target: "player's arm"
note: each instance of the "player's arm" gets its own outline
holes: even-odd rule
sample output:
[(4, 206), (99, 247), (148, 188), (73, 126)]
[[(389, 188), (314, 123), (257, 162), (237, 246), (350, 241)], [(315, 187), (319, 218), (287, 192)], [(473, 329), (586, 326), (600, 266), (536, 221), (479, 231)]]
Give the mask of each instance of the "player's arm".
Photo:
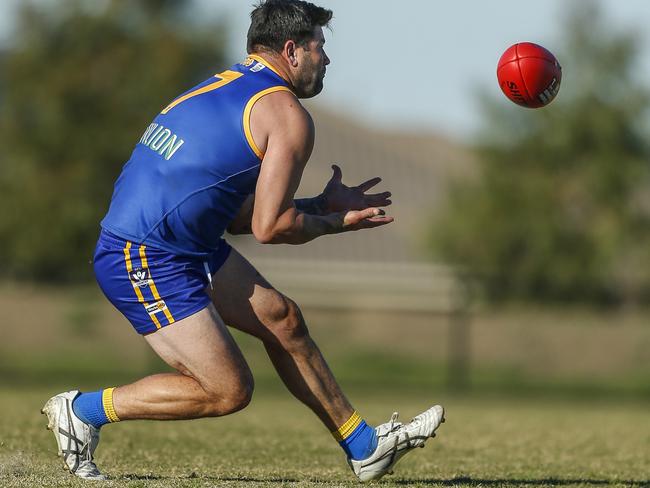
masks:
[(289, 243), (298, 244), (310, 241), (318, 236), (334, 232), (342, 227), (340, 215), (322, 216), (312, 216), (298, 210), (295, 205), (293, 199), (300, 182), (305, 165), (311, 154), (314, 140), (314, 127), (311, 118), (294, 96), (286, 92), (279, 92), (263, 98), (255, 105), (250, 123), (256, 135), (258, 126), (264, 126), (266, 148), (256, 188), (254, 209), (252, 219), (252, 230), (255, 237), (260, 243)]
[[(252, 234), (252, 217), (255, 198), (253, 193), (246, 198), (238, 213), (228, 226), (227, 230), (231, 235)], [(332, 212), (327, 210), (327, 205), (324, 193), (316, 197), (299, 199), (294, 199), (294, 204), (300, 212), (316, 215), (325, 215)]]
[(256, 188), (252, 220), (252, 232), (260, 243), (279, 243), (302, 244), (323, 235), (380, 226), (392, 222), (392, 218), (383, 216), (383, 210), (376, 208), (367, 208), (359, 211), (339, 212), (323, 215), (311, 215), (300, 211), (296, 206), (293, 199), (301, 179), (304, 168), (313, 148), (314, 136), (314, 127), (310, 116), (298, 102), (295, 97), (287, 92), (278, 92), (262, 98), (254, 108), (251, 121), (254, 137), (261, 138), (265, 151)]
[[(333, 174), (322, 193), (315, 197), (298, 199), (294, 199), (294, 205), (300, 212), (315, 215), (327, 215), (334, 212), (346, 210), (358, 210), (370, 207), (385, 207), (392, 203), (390, 199), (391, 193), (387, 191), (373, 194), (366, 193), (368, 190), (376, 185), (382, 180), (378, 177), (372, 178), (356, 186), (349, 187), (342, 183), (342, 172), (338, 165), (332, 165)], [(254, 194), (251, 194), (245, 201), (237, 215), (228, 227), (228, 232), (233, 235), (242, 234), (252, 234), (252, 228), (251, 224), (254, 204)]]

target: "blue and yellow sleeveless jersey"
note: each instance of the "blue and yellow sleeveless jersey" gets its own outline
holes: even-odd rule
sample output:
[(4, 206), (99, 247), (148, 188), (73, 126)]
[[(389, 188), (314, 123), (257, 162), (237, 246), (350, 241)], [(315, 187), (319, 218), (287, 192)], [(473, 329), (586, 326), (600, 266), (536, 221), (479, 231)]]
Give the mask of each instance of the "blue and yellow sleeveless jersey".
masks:
[(174, 254), (205, 258), (217, 249), (222, 235), (248, 195), (254, 192), (263, 155), (254, 143), (250, 130), (250, 112), (254, 103), (264, 95), (281, 90), (290, 91), (284, 79), (262, 58), (252, 55), (244, 61), (194, 87), (174, 100), (156, 117), (143, 134), (116, 182), (109, 210), (101, 224), (102, 228), (126, 240), (148, 245)]

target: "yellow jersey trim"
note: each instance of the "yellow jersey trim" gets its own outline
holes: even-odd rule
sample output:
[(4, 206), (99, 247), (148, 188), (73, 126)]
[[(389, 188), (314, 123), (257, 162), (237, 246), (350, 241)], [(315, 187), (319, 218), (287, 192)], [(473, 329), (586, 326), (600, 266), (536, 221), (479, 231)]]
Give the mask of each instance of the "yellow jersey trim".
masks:
[(255, 144), (250, 126), (250, 117), (253, 106), (259, 99), (268, 94), (280, 91), (286, 91), (290, 93), (293, 93), (288, 87), (284, 86), (274, 86), (261, 91), (251, 97), (245, 107), (243, 115), (243, 126), (246, 139), (249, 145), (253, 151), (260, 160), (263, 159), (264, 152), (260, 150), (256, 144)]
[(360, 424), (362, 420), (358, 413), (355, 411), (347, 421), (340, 427), (336, 431), (332, 432), (333, 437), (339, 442), (344, 440), (351, 435), (354, 431)]
[(115, 388), (105, 388), (102, 393), (102, 403), (106, 416), (111, 423), (121, 421), (115, 411), (113, 401), (113, 392)]
[(220, 78), (220, 80), (212, 83), (188, 93), (176, 99), (161, 111), (161, 114), (166, 114), (173, 108), (184, 101), (194, 97), (217, 89), (235, 80), (244, 74), (242, 73), (230, 70), (214, 75), (215, 78)]
[(248, 58), (256, 61), (262, 64), (279, 76), (286, 81), (288, 81), (279, 71), (276, 67), (267, 60), (262, 57), (262, 56), (254, 54), (250, 54), (249, 53)]

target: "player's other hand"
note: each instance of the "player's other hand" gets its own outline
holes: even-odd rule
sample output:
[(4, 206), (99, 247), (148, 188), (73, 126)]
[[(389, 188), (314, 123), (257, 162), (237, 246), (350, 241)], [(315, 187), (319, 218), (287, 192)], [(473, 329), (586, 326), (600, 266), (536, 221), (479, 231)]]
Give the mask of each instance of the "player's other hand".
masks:
[(359, 210), (368, 209), (371, 207), (384, 207), (389, 205), (393, 202), (388, 198), (392, 195), (388, 191), (372, 194), (366, 194), (367, 191), (381, 182), (381, 177), (376, 177), (372, 178), (356, 186), (349, 187), (342, 183), (342, 171), (338, 165), (332, 164), (333, 175), (322, 192), (326, 199), (327, 209), (330, 213), (352, 210)]
[(343, 231), (352, 231), (377, 227), (393, 222), (393, 217), (386, 216), (384, 211), (381, 209), (372, 207), (359, 210), (352, 210), (345, 213), (343, 220)]

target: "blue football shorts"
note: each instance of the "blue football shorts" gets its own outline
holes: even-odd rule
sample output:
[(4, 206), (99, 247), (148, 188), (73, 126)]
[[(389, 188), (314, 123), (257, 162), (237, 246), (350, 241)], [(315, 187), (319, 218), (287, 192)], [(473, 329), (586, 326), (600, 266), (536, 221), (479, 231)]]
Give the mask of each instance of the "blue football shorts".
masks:
[(211, 302), (205, 288), (210, 284), (208, 273), (213, 274), (224, 264), (231, 250), (230, 245), (222, 239), (216, 251), (204, 261), (186, 256), (178, 256), (166, 251), (130, 242), (112, 234), (102, 229), (94, 254), (94, 271), (100, 287), (109, 300), (131, 323), (139, 334), (147, 334), (187, 317), (203, 309)]

